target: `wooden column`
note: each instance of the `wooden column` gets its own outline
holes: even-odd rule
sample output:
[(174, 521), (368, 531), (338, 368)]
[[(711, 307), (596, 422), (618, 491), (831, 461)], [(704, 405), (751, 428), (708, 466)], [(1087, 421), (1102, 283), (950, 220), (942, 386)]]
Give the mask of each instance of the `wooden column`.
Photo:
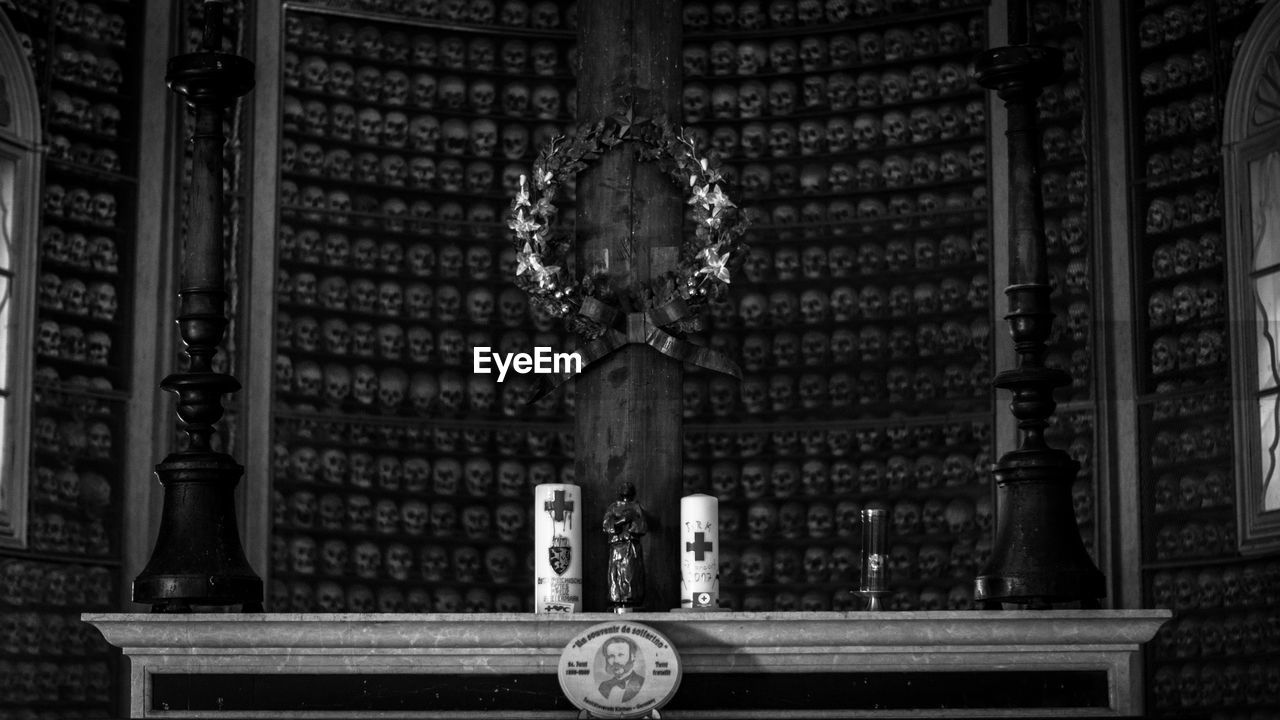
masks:
[(222, 396), (241, 387), (231, 375), (215, 372), (211, 364), (226, 330), (223, 231), (223, 120), (226, 107), (253, 88), (253, 64), (242, 57), (220, 52), (223, 1), (205, 0), (203, 49), (170, 59), (165, 81), (196, 112), (192, 135), (193, 165), (187, 228), (181, 251), (178, 326), (188, 359), (187, 370), (164, 377), (160, 387), (178, 396), (177, 411), (187, 446), (167, 456), (155, 469), (165, 491), (159, 531), (151, 559), (133, 583), (133, 601), (151, 605), (154, 612), (186, 612), (194, 605), (241, 605), (245, 611), (261, 611), (262, 583), (245, 558), (236, 523), (234, 490), (244, 470), (230, 455), (213, 450), (214, 425), (223, 417)]
[[(576, 380), (576, 480), (584, 489), (584, 610), (603, 611), (610, 609), (606, 579), (608, 545), (600, 524), (605, 509), (615, 498), (617, 484), (625, 480), (635, 484), (638, 501), (647, 509), (648, 533), (643, 543), (647, 580), (645, 608), (658, 611), (679, 607), (678, 519), (681, 487), (681, 364), (643, 345), (629, 345), (587, 368)], [(579, 6), (578, 122), (587, 124), (618, 112), (626, 96), (634, 101), (636, 114), (680, 120), (681, 3), (677, 0), (583, 0)], [(653, 163), (636, 162), (629, 143), (609, 151), (579, 175), (577, 186), (577, 271), (605, 261), (617, 286), (630, 285), (675, 266), (682, 234), (683, 192)]]
[[(984, 51), (974, 61), (976, 79), (985, 87), (996, 91), (1008, 112), (1009, 192), (1009, 254), (1008, 319), (1018, 367), (998, 373), (993, 385), (1014, 392), (1010, 408), (1017, 421), (1020, 447), (1001, 456), (993, 471), (1000, 498), (996, 535), (990, 561), (976, 578), (975, 599), (989, 607), (1005, 603), (1042, 607), (1058, 603), (1079, 603), (1081, 607), (1096, 607), (1105, 590), (1104, 578), (1086, 552), (1074, 519), (1070, 490), (1080, 466), (1061, 449), (1049, 447), (1043, 434), (1055, 409), (1054, 389), (1070, 384), (1070, 374), (1044, 365), (1054, 315), (1051, 304), (1038, 152), (1040, 145), (1036, 100), (1043, 88), (1061, 76), (1062, 52), (1048, 47), (1019, 44)], [(1014, 0), (1010, 6), (1009, 38), (1015, 43), (1026, 42), (1026, 13), (1021, 0)]]

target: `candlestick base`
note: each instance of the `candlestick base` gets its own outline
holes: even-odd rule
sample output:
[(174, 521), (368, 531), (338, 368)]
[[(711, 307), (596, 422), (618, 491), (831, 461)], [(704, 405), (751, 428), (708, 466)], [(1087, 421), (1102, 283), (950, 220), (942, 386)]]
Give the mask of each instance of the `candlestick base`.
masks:
[(156, 466), (156, 474), (165, 490), (159, 531), (154, 550), (146, 566), (133, 582), (133, 602), (152, 605), (154, 612), (190, 612), (192, 606), (217, 606), (240, 605), (245, 612), (261, 612), (263, 595), (262, 582), (247, 561), (237, 531), (234, 492), (244, 469), (229, 456), (222, 453), (175, 453)]
[(1048, 608), (1056, 604), (1079, 603), (1082, 608), (1097, 608), (1106, 593), (1105, 578), (1088, 554), (1075, 521), (1070, 490), (1080, 466), (1060, 449), (1042, 448), (1033, 450), (1014, 450), (1002, 457), (993, 471), (994, 481), (1003, 492), (1002, 517), (988, 564), (980, 569), (975, 581), (974, 600), (991, 608), (996, 603), (1021, 604), (1036, 608)]
[(869, 612), (876, 612), (884, 610), (882, 599), (890, 594), (888, 590), (860, 590), (855, 593), (866, 599), (867, 603), (865, 610)]

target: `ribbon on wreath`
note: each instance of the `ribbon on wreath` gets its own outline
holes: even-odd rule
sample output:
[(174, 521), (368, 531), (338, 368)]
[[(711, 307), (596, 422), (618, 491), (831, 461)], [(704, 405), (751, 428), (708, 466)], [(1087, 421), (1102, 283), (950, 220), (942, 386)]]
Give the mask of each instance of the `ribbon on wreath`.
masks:
[[(632, 344), (644, 344), (673, 359), (742, 380), (742, 372), (731, 359), (718, 351), (691, 343), (672, 334), (666, 328), (690, 317), (691, 311), (684, 299), (678, 298), (646, 311), (625, 313), (625, 332), (612, 328), (622, 311), (593, 298), (587, 296), (577, 314), (605, 328), (603, 333), (577, 350), (583, 369), (604, 358), (624, 346)], [(529, 402), (535, 402), (573, 378), (572, 373), (552, 373), (543, 376), (544, 381)]]

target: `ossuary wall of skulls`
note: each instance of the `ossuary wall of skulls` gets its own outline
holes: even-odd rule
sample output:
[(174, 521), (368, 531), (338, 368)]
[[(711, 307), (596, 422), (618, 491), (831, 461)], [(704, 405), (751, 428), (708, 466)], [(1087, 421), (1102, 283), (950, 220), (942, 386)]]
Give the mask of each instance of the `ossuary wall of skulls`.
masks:
[(753, 218), (748, 255), (734, 276), (729, 299), (710, 308), (707, 342), (738, 360), (746, 375), (741, 383), (707, 373), (687, 373), (684, 397), (686, 486), (720, 497), (721, 581), (726, 605), (749, 610), (847, 609), (856, 606), (859, 510), (877, 505), (890, 511), (890, 608), (931, 609), (972, 607), (971, 580), (990, 550), (991, 346), (990, 244), (988, 238), (986, 93), (969, 79), (968, 61), (986, 45), (985, 4), (959, 2), (725, 1), (684, 3), (683, 115), (701, 147), (721, 157), (735, 197)]
[(1150, 448), (1142, 463), (1144, 599), (1153, 606), (1174, 609), (1175, 619), (1164, 626), (1148, 649), (1148, 707), (1167, 717), (1214, 714), (1235, 717), (1273, 715), (1280, 707), (1280, 560), (1241, 558), (1236, 548), (1236, 482), (1232, 470), (1231, 396), (1223, 238), (1221, 128), (1224, 96), (1238, 46), (1260, 4), (1230, 0), (1134, 3), (1128, 18), (1133, 40), (1128, 67), (1134, 144), (1139, 150), (1133, 164), (1135, 235), (1135, 301), (1147, 356), (1141, 368), (1141, 447)]
[(524, 294), (511, 284), (516, 263), (504, 223), (505, 211), (540, 146), (573, 121), (573, 7), (569, 4), (477, 1), (403, 5), (412, 15), (396, 16), (383, 4), (345, 13), (286, 7), (283, 44), (283, 107), (280, 159), (273, 489), (273, 543), (268, 605), (274, 610), (423, 611), (531, 610), (532, 486), (571, 478), (572, 429), (565, 417), (573, 395), (556, 394), (528, 406), (530, 384), (472, 373), (472, 348), (487, 346), (506, 353), (570, 347), (557, 322), (533, 311)]
[(34, 386), (17, 390), (33, 393), (32, 448), (26, 545), (0, 548), (0, 715), (74, 711), (85, 717), (109, 717), (115, 713), (115, 655), (96, 630), (78, 620), (84, 610), (115, 610), (120, 577), (121, 492), (130, 338), (127, 326), (137, 169), (137, 39), (141, 6), (123, 0), (6, 3), (3, 10), (17, 31), (38, 85), (46, 151), (41, 194), (36, 315), (17, 322), (35, 324), (35, 364)]
[[(685, 488), (721, 498), (723, 602), (744, 609), (845, 608), (855, 602), (858, 509), (881, 505), (891, 514), (891, 608), (971, 608), (971, 580), (990, 550), (992, 393), (990, 244), (988, 238), (986, 92), (969, 81), (968, 60), (986, 44), (985, 4), (751, 1), (685, 4), (683, 118), (700, 149), (721, 157), (732, 197), (754, 217), (748, 254), (734, 273), (730, 299), (710, 307), (702, 340), (731, 355), (746, 371), (742, 383), (688, 369), (684, 391)], [(300, 610), (504, 610), (529, 608), (530, 487), (572, 475), (571, 391), (526, 407), (527, 386), (470, 374), (471, 348), (569, 347), (573, 342), (509, 284), (513, 263), (502, 215), (537, 148), (573, 120), (572, 5), (476, 2), (414, 5), (404, 17), (374, 6), (342, 11), (290, 7), (285, 10), (277, 301), (271, 608)], [(1082, 250), (1059, 234), (1053, 257), (1061, 296)], [(1082, 327), (1065, 322), (1056, 349), (1068, 365), (1073, 351), (1089, 348), (1087, 315)], [(1081, 114), (1077, 92), (1047, 111), (1069, 138)], [(1064, 446), (1092, 435), (1091, 410), (1065, 420)], [(1064, 181), (1052, 198), (1060, 221), (1083, 209)], [(1084, 160), (1055, 144), (1049, 168), (1065, 178)], [(1069, 399), (1090, 397), (1083, 381)]]

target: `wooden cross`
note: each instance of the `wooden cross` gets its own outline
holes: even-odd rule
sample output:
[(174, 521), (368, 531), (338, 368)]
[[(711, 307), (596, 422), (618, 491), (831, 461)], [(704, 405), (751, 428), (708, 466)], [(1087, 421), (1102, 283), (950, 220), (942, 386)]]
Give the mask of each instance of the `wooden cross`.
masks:
[(694, 541), (685, 543), (685, 550), (695, 552), (695, 561), (701, 561), (705, 560), (705, 553), (713, 550), (713, 543), (705, 540), (705, 534), (702, 532), (696, 532), (694, 536)]
[[(679, 503), (682, 492), (681, 465), (681, 364), (644, 345), (628, 345), (586, 368), (576, 381), (575, 479), (582, 488), (587, 534), (584, 538), (584, 610), (605, 612), (610, 608), (606, 578), (609, 548), (598, 526), (621, 481), (633, 482), (650, 530), (643, 538), (647, 609), (663, 611), (679, 607)], [(576, 219), (577, 272), (604, 264), (615, 287), (632, 286), (676, 266), (682, 235), (684, 192), (653, 163), (637, 161), (628, 142), (602, 155), (578, 175)], [(681, 77), (681, 4), (679, 0), (589, 0), (579, 5), (578, 46), (582, 65), (578, 74), (578, 122), (583, 125), (617, 113), (624, 98), (631, 97), (637, 114), (680, 121)]]

